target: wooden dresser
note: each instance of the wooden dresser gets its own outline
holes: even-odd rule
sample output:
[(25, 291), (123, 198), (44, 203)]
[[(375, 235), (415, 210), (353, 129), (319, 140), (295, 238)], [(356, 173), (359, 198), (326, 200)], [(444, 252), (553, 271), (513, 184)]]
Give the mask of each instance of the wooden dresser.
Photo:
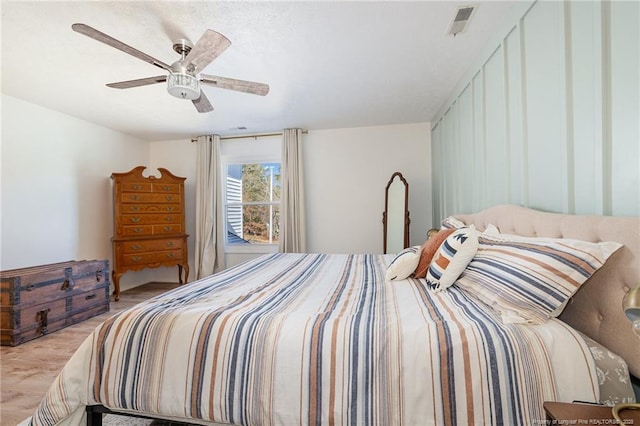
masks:
[[(119, 281), (124, 272), (164, 266), (178, 266), (178, 278), (180, 283), (187, 282), (189, 271), (187, 249), (187, 240), (188, 236), (185, 232), (184, 186), (185, 178), (176, 176), (164, 168), (159, 168), (160, 177), (151, 176), (143, 177), (144, 166), (139, 166), (126, 173), (112, 173), (114, 210), (113, 265), (114, 300), (119, 300), (120, 287)], [(182, 276), (184, 268), (184, 281)]]

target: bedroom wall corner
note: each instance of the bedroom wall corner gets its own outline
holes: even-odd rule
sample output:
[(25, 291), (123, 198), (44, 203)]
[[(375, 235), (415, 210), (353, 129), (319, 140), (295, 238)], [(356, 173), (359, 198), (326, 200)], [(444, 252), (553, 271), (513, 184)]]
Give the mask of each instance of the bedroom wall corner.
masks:
[(391, 175), (397, 171), (401, 172), (409, 184), (410, 240), (411, 245), (419, 245), (424, 242), (427, 230), (432, 227), (431, 200), (430, 122), (422, 123), (311, 131), (306, 135), (303, 151), (305, 166), (308, 251), (313, 252), (340, 253), (381, 253), (383, 249), (382, 232), (382, 213), (384, 209), (384, 189)]
[[(149, 142), (2, 94), (1, 169), (0, 269), (4, 270), (72, 260), (93, 259), (109, 259), (112, 266), (111, 238), (113, 233), (111, 182), (110, 176), (113, 171), (127, 171), (137, 165), (147, 164), (149, 159)], [(121, 283), (126, 287), (131, 277)]]
[(640, 216), (640, 53), (640, 4), (636, 2), (580, 1), (548, 2), (538, 1), (523, 9), (505, 27), (497, 41), (487, 46), (485, 55), (462, 82), (432, 122), (432, 157), (434, 173), (434, 216), (438, 221), (451, 214), (474, 212), (496, 204), (510, 203), (559, 213), (628, 216)]

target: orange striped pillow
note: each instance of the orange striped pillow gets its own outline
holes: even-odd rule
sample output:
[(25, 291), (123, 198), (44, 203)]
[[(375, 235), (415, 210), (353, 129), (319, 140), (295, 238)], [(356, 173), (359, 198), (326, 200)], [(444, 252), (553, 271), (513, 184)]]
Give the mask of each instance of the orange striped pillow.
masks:
[(446, 240), (448, 236), (455, 232), (455, 229), (442, 229), (430, 238), (427, 239), (420, 249), (420, 258), (413, 276), (415, 278), (425, 278), (432, 259), (442, 243)]

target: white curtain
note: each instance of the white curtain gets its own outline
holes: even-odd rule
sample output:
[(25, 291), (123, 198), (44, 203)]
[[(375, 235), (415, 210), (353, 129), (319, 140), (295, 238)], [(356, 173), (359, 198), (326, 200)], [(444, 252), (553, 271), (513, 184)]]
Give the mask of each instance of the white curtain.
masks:
[(279, 251), (287, 253), (306, 253), (305, 209), (302, 149), (302, 129), (284, 129), (283, 136), (281, 167), (282, 184), (281, 191), (280, 220)]
[(195, 248), (195, 271), (196, 279), (202, 278), (224, 269), (224, 225), (222, 207), (222, 172), (220, 168), (220, 139), (218, 135), (207, 135), (197, 137), (196, 192), (196, 225)]

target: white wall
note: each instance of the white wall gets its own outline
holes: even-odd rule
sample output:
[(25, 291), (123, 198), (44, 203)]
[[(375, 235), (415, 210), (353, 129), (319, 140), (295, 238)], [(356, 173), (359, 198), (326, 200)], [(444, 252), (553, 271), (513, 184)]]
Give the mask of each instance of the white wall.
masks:
[(432, 137), (434, 173), (434, 216), (439, 220), (450, 214), (476, 211), (498, 203), (513, 203), (556, 212), (640, 216), (640, 3), (620, 1), (561, 2), (538, 1), (529, 8), (522, 8), (496, 42), (489, 46), (485, 57), (469, 74), (433, 121)]
[[(139, 165), (149, 165), (145, 174), (157, 174), (157, 167), (165, 167), (176, 175), (186, 177), (186, 227), (189, 237), (189, 255), (192, 268), (195, 237), (195, 145), (186, 140), (151, 143), (2, 94), (2, 110), (0, 226), (0, 270), (82, 259), (112, 259), (111, 239), (113, 232), (111, 173), (128, 171)], [(422, 244), (427, 229), (431, 227), (430, 146), (430, 123), (311, 131), (305, 135), (303, 144), (307, 201), (308, 249), (313, 252), (373, 253), (382, 251), (382, 212), (384, 205), (384, 187), (394, 171), (401, 171), (410, 184), (411, 244)], [(160, 268), (126, 273), (121, 280), (121, 288), (125, 289), (151, 281), (177, 281), (177, 268)], [(231, 265), (248, 259), (251, 255), (228, 255), (227, 264)]]
[[(149, 143), (145, 141), (2, 94), (0, 221), (0, 269), (4, 270), (72, 260), (91, 259), (112, 259), (111, 239), (113, 232), (111, 173), (115, 171), (127, 171), (138, 165), (148, 164), (149, 158)], [(148, 272), (125, 274), (121, 282), (122, 288), (148, 281)]]
[(429, 123), (425, 123), (311, 131), (305, 136), (303, 151), (305, 166), (308, 251), (332, 253), (381, 253), (383, 249), (382, 229), (382, 213), (384, 209), (384, 190), (392, 174), (397, 171), (401, 172), (409, 184), (410, 238), (412, 246), (424, 243), (427, 231), (431, 226), (430, 146)]
[[(195, 278), (194, 260), (195, 224), (195, 199), (196, 159), (196, 145), (187, 140), (177, 140), (179, 141), (154, 142), (150, 143), (150, 163), (149, 171), (155, 175), (159, 175), (157, 168), (161, 167), (166, 169), (176, 176), (185, 177), (185, 217), (186, 233), (190, 235), (188, 239), (189, 275), (187, 281), (191, 283)], [(178, 267), (162, 267), (150, 270), (154, 281), (178, 282)]]
[[(311, 131), (303, 136), (303, 153), (304, 157), (308, 247), (308, 252), (345, 253), (378, 253), (382, 251), (382, 212), (384, 208), (384, 189), (393, 172), (401, 171), (409, 183), (411, 220), (411, 243), (417, 245), (423, 243), (428, 229), (432, 226), (430, 201), (431, 197), (430, 176), (430, 123), (415, 124)], [(190, 266), (193, 267), (193, 259), (195, 236), (195, 145), (186, 140), (151, 142), (151, 168), (164, 167), (179, 176), (186, 177), (186, 227), (189, 234), (189, 248)], [(177, 272), (172, 268), (161, 268), (154, 271), (154, 279), (161, 281), (175, 281)], [(226, 254), (227, 267), (257, 256), (248, 254)], [(234, 140), (222, 141), (233, 146)], [(239, 155), (231, 149), (229, 155)], [(190, 281), (195, 275), (190, 273)]]

